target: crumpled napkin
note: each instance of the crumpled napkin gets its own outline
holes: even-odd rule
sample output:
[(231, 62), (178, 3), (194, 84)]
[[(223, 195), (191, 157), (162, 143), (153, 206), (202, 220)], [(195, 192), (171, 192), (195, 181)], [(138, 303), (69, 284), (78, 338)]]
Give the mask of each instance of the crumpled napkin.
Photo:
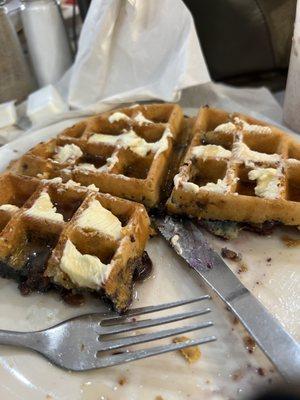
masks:
[(196, 32), (192, 15), (181, 0), (92, 0), (80, 37), (77, 56), (73, 65), (57, 86), (59, 90), (71, 107), (96, 112), (103, 111), (117, 104), (128, 102), (156, 99), (167, 101), (178, 101), (181, 89), (210, 81), (209, 75)]

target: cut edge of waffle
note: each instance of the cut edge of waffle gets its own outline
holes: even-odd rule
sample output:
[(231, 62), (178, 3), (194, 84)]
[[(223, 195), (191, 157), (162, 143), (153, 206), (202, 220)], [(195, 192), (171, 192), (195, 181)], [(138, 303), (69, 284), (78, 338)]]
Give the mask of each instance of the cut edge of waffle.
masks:
[(13, 166), (13, 170), (19, 173), (40, 178), (48, 178), (61, 177), (64, 181), (73, 180), (87, 186), (93, 183), (103, 192), (142, 203), (151, 208), (158, 204), (162, 185), (167, 172), (169, 161), (174, 144), (178, 139), (182, 129), (183, 117), (181, 108), (174, 104), (152, 104), (143, 106), (139, 105), (107, 112), (84, 120), (65, 130), (54, 139), (44, 143), (39, 144), (29, 151)]
[[(130, 201), (114, 197), (82, 186), (66, 185), (57, 181), (41, 181), (35, 178), (6, 173), (0, 176), (0, 274), (4, 277), (9, 277), (19, 281), (22, 291), (45, 291), (51, 287), (62, 288), (72, 291), (95, 291), (107, 297), (118, 311), (125, 311), (131, 300), (135, 263), (143, 254), (145, 245), (149, 237), (150, 221), (144, 206)], [(99, 214), (103, 218), (96, 218)]]
[(228, 220), (240, 222), (261, 223), (272, 220), (288, 225), (300, 225), (300, 145), (286, 133), (275, 127), (238, 113), (231, 114), (221, 110), (209, 108), (201, 108), (194, 126), (193, 138), (178, 173), (174, 179), (174, 188), (166, 206), (170, 212), (185, 214), (200, 218), (215, 220)]

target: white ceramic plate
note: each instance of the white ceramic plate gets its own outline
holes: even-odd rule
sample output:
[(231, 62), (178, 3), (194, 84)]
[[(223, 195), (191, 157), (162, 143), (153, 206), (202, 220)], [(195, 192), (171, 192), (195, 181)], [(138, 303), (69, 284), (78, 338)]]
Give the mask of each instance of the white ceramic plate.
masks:
[[(280, 379), (269, 362), (257, 347), (251, 355), (247, 350), (243, 340), (247, 335), (240, 325), (235, 323), (232, 317), (221, 302), (214, 297), (210, 305), (213, 310), (209, 317), (215, 323), (214, 327), (189, 335), (189, 337), (210, 334), (215, 334), (218, 338), (217, 342), (201, 346), (202, 357), (197, 363), (190, 365), (177, 353), (164, 355), (113, 368), (83, 373), (70, 373), (57, 368), (35, 353), (20, 349), (0, 346), (0, 398), (4, 400), (26, 399), (37, 400), (47, 399), (134, 400), (163, 400), (230, 399), (244, 398), (256, 392), (259, 387), (269, 385)], [(243, 282), (280, 321), (290, 333), (300, 339), (300, 303), (299, 299), (300, 273), (298, 263), (300, 252), (299, 248), (287, 249), (280, 239), (284, 231), (278, 229), (271, 237), (261, 237), (248, 232), (242, 233), (239, 238), (228, 244), (210, 236), (217, 250), (226, 245), (233, 249), (241, 252), (249, 270), (238, 275)], [(74, 308), (65, 304), (54, 294), (41, 295), (37, 294), (26, 297), (20, 295), (14, 282), (0, 279), (0, 325), (1, 329), (28, 330), (41, 329), (73, 316), (87, 312), (100, 310), (104, 307), (98, 300), (90, 300), (80, 308)], [(134, 306), (147, 305), (199, 296), (208, 291), (199, 279), (159, 237), (150, 240), (147, 249), (154, 264), (154, 273), (145, 283), (136, 286)], [(4, 169), (8, 162), (18, 157), (29, 148), (40, 141), (56, 135), (63, 128), (70, 125), (75, 121), (68, 120), (43, 129), (20, 139), (0, 149), (0, 170)], [(233, 262), (231, 266), (235, 273), (239, 268)], [(207, 320), (208, 316), (201, 316), (202, 321)], [(297, 237), (297, 232), (293, 231), (293, 235)]]

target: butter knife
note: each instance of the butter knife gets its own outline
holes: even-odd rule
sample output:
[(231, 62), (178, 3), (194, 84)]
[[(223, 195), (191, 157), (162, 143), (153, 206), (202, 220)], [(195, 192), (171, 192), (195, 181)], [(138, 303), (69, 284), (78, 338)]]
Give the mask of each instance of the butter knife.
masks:
[(199, 227), (195, 225), (193, 221), (186, 218), (180, 218), (172, 216), (153, 217), (155, 224), (162, 237), (168, 241), (179, 256), (184, 259), (219, 296), (226, 304), (233, 313), (241, 322), (249, 333), (275, 366), (286, 381), (291, 382), (299, 381), (300, 373), (300, 344), (289, 335), (280, 324), (252, 294), (245, 287), (233, 273), (218, 253), (211, 248), (201, 231)]

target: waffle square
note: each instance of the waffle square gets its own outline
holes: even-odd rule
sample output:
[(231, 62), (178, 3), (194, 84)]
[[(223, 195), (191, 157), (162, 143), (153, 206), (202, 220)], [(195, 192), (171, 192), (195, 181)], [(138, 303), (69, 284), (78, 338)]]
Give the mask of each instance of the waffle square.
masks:
[(38, 145), (25, 154), (17, 164), (15, 171), (26, 175), (46, 178), (61, 177), (65, 181), (71, 179), (86, 186), (93, 184), (103, 192), (142, 203), (149, 207), (157, 205), (159, 201), (163, 182), (166, 175), (174, 144), (180, 135), (183, 122), (183, 116), (181, 108), (177, 105), (171, 104), (153, 104), (144, 106), (138, 105), (133, 107), (110, 111), (87, 119), (63, 131), (57, 138)]
[(45, 291), (51, 288), (65, 288), (74, 292), (85, 291), (97, 292), (111, 300), (118, 312), (125, 311), (131, 300), (135, 262), (142, 256), (149, 234), (150, 221), (144, 206), (133, 202), (115, 197), (72, 183), (63, 184), (60, 178), (48, 181), (11, 173), (6, 173), (0, 176), (0, 276), (16, 279), (20, 284), (23, 291)]
[(275, 127), (238, 113), (230, 114), (218, 109), (202, 108), (199, 112), (194, 128), (193, 138), (178, 173), (174, 179), (174, 187), (167, 206), (169, 212), (189, 215), (200, 218), (216, 220), (229, 220), (241, 222), (261, 223), (267, 221), (278, 221), (287, 225), (300, 225), (300, 145), (287, 134)]

